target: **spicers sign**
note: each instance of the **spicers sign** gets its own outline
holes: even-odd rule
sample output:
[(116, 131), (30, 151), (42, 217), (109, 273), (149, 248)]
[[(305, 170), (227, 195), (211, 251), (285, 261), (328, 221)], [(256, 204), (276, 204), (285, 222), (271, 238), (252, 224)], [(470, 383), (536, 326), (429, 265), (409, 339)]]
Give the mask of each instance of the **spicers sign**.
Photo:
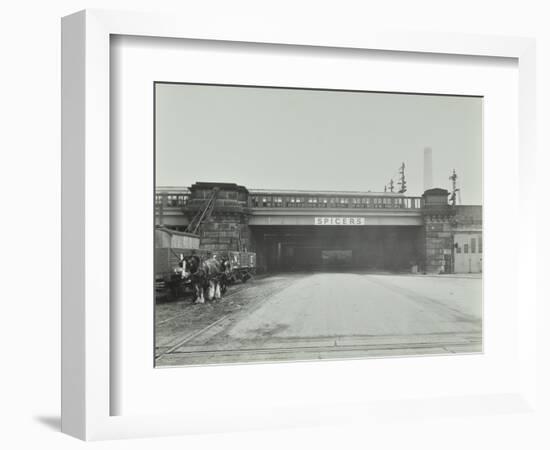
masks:
[(366, 218), (362, 217), (315, 217), (314, 224), (317, 225), (345, 225), (347, 226), (352, 225), (366, 225)]

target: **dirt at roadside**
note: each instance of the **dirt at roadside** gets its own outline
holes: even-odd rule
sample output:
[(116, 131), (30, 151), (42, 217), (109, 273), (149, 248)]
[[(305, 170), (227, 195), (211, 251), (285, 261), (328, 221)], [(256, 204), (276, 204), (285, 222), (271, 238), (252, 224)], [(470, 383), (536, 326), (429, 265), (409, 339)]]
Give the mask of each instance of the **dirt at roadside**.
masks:
[(203, 304), (195, 304), (190, 297), (181, 298), (175, 301), (157, 304), (155, 310), (155, 332), (156, 354), (161, 354), (175, 344), (196, 333), (220, 319), (227, 316), (231, 316), (253, 308), (254, 304), (271, 295), (292, 282), (295, 276), (287, 275), (288, 276), (259, 277), (249, 281), (245, 284), (238, 284), (229, 287), (225, 295), (219, 300), (207, 301)]

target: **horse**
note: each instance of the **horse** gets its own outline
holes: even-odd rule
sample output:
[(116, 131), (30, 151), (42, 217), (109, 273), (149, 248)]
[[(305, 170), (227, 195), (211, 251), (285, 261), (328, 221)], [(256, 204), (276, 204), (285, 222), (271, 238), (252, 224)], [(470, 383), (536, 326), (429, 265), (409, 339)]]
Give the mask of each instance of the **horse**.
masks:
[(181, 272), (181, 277), (183, 280), (190, 279), (191, 283), (194, 288), (195, 302), (201, 304), (205, 302), (205, 293), (206, 295), (206, 300), (217, 299), (221, 299), (221, 284), (220, 279), (222, 275), (222, 264), (214, 258), (202, 259), (198, 255), (193, 255), (186, 257), (180, 254), (180, 260), (179, 264)]
[(232, 278), (231, 268), (231, 264), (229, 259), (223, 256), (220, 261), (221, 266), (220, 283), (220, 288), (222, 295), (227, 291), (227, 287), (230, 283)]

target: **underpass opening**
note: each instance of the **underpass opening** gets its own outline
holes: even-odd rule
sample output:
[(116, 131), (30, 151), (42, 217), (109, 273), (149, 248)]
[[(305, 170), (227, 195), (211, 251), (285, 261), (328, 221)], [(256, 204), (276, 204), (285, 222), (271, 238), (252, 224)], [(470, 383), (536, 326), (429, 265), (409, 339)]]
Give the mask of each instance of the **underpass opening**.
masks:
[(256, 250), (259, 269), (267, 272), (317, 270), (323, 271), (352, 270), (410, 272), (419, 267), (423, 256), (422, 226), (333, 226), (327, 227), (305, 226), (251, 226), (252, 238)]

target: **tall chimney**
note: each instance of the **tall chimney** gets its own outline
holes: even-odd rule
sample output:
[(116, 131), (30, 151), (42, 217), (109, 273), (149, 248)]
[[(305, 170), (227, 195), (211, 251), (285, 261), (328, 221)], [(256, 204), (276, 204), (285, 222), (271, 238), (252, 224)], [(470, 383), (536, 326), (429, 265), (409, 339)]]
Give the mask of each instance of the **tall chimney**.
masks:
[(425, 191), (433, 187), (432, 164), (432, 150), (429, 146), (424, 149), (424, 191)]

